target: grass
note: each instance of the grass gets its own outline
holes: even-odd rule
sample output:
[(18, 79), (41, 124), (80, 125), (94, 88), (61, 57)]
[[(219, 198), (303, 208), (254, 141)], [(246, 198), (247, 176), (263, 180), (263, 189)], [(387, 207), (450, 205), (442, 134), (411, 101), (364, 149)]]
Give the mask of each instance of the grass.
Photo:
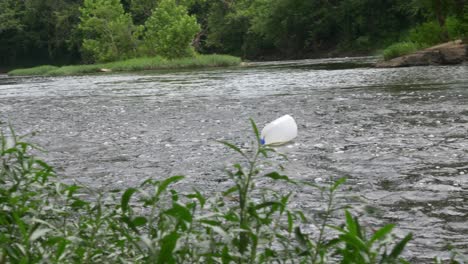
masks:
[[(228, 142), (219, 142), (239, 155), (240, 161), (227, 170), (227, 176), (231, 181), (231, 186), (216, 193), (202, 193), (197, 190), (189, 193), (179, 193), (174, 184), (183, 182), (185, 176), (176, 176), (160, 179), (149, 178), (138, 186), (119, 191), (100, 192), (81, 186), (60, 183), (52, 167), (29, 153), (37, 147), (26, 142), (10, 128), (7, 137), (2, 131), (0, 140), (0, 263), (237, 263), (310, 263), (314, 264), (337, 263), (408, 263), (400, 256), (411, 237), (411, 233), (399, 241), (393, 233), (393, 223), (373, 230), (360, 226), (359, 219), (337, 204), (335, 194), (345, 182), (345, 178), (316, 185), (309, 182), (299, 182), (283, 174), (281, 165), (278, 170), (270, 164), (269, 158), (276, 156), (275, 160), (283, 156), (267, 145), (261, 145), (257, 126), (251, 121), (254, 132), (254, 138), (250, 148), (241, 148)], [(299, 191), (309, 187), (320, 193), (324, 206), (314, 210), (316, 214), (308, 214), (290, 205), (293, 195), (288, 185)], [(345, 217), (343, 225), (333, 226), (330, 220), (340, 215)]]
[(386, 48), (383, 52), (384, 60), (389, 60), (394, 58), (412, 53), (420, 49), (422, 47), (421, 46), (412, 42), (400, 42), (398, 43), (392, 44), (392, 45)]
[(8, 74), (14, 76), (20, 76), (39, 75), (44, 75), (59, 68), (60, 67), (49, 65), (42, 65), (44, 66), (39, 66), (31, 68), (21, 69), (16, 69), (9, 72)]
[(85, 65), (75, 65), (59, 67), (51, 66), (42, 66), (25, 69), (17, 69), (9, 72), (8, 74), (12, 76), (29, 76), (33, 75), (40, 76), (59, 76), (80, 75), (97, 73), (101, 71), (101, 69), (108, 69), (114, 72), (125, 72), (151, 70), (170, 69), (192, 68), (209, 67), (219, 67), (240, 65), (241, 61), (240, 58), (227, 55), (198, 55), (192, 58), (184, 58), (168, 60), (162, 57), (148, 57), (129, 59), (115, 62)]

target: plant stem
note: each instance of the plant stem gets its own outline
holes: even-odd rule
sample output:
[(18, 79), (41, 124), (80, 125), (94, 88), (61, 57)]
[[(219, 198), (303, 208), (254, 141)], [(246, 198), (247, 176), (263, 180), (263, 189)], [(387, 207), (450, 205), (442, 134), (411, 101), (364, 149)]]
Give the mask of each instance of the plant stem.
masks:
[[(328, 195), (328, 199), (327, 208), (325, 213), (325, 217), (323, 219), (322, 224), (320, 228), (319, 237), (317, 241), (316, 248), (316, 249), (313, 256), (312, 263), (317, 263), (317, 258), (322, 250), (323, 239), (324, 239), (325, 228), (329, 220), (332, 211), (333, 205), (333, 200), (334, 196), (333, 191), (334, 190), (330, 189)], [(322, 261), (320, 260), (319, 264)]]

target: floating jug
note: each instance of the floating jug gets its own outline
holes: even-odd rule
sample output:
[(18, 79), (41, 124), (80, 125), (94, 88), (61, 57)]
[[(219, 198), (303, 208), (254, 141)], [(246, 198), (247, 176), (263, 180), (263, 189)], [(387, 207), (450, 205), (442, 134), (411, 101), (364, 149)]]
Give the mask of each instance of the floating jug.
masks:
[(297, 125), (294, 119), (289, 115), (285, 115), (277, 119), (266, 125), (261, 132), (261, 143), (265, 145), (278, 145), (286, 143), (294, 139), (297, 135)]

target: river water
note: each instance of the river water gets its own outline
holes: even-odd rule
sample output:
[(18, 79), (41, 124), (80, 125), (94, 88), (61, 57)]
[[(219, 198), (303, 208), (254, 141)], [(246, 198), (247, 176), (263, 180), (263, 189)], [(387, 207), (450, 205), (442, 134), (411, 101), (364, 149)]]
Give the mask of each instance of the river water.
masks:
[[(200, 70), (166, 71), (71, 77), (14, 77), (0, 76), (0, 120), (12, 122), (18, 133), (38, 132), (30, 140), (48, 150), (43, 159), (54, 165), (67, 182), (74, 180), (94, 187), (107, 189), (133, 186), (150, 177), (158, 178), (182, 174), (187, 175), (183, 188), (195, 187), (208, 192), (230, 185), (223, 170), (226, 165), (237, 160), (236, 156), (214, 140), (227, 140), (246, 147), (253, 138), (248, 119), (253, 118), (260, 127), (283, 114), (291, 114), (298, 122), (299, 134), (294, 143), (278, 148), (290, 158), (285, 166), (287, 175), (294, 179), (320, 182), (329, 177), (349, 177), (344, 191), (365, 225), (374, 226), (387, 222), (396, 223), (398, 237), (413, 231), (414, 237), (405, 254), (416, 263), (426, 263), (435, 256), (450, 257), (447, 248), (451, 245), (464, 255), (468, 253), (468, 65), (380, 69), (370, 67), (376, 58), (355, 58), (252, 63), (239, 67)], [(295, 206), (312, 209), (321, 205), (317, 192), (296, 190)]]

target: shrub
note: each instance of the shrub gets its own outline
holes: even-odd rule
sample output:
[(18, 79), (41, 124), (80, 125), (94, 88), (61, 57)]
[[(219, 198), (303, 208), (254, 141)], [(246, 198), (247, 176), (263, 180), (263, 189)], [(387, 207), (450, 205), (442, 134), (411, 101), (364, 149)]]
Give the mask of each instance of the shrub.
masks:
[(152, 56), (157, 55), (169, 58), (194, 57), (195, 53), (191, 44), (194, 37), (200, 29), (195, 17), (193, 16), (189, 16), (185, 7), (181, 5), (177, 5), (175, 0), (162, 0), (159, 4), (145, 24), (145, 30), (143, 39), (144, 43), (144, 53)]
[(411, 29), (408, 37), (408, 41), (418, 44), (422, 46), (429, 46), (437, 44), (444, 41), (443, 37), (443, 30), (436, 21), (429, 21)]
[(120, 0), (84, 0), (83, 6), (80, 10), (81, 14), (79, 28), (84, 33), (82, 48), (83, 56), (89, 58), (94, 62), (100, 62), (113, 61), (132, 57), (136, 55), (136, 43), (133, 35), (136, 30), (134, 26), (130, 15), (125, 13)]
[(446, 23), (448, 34), (450, 39), (454, 40), (457, 39), (463, 39), (468, 37), (468, 23), (467, 23), (462, 20), (452, 16), (447, 18)]
[(420, 45), (416, 44), (412, 42), (399, 42), (401, 43), (396, 43), (386, 48), (383, 52), (384, 58), (385, 60), (389, 60), (393, 58), (409, 54), (416, 51), (421, 48)]

